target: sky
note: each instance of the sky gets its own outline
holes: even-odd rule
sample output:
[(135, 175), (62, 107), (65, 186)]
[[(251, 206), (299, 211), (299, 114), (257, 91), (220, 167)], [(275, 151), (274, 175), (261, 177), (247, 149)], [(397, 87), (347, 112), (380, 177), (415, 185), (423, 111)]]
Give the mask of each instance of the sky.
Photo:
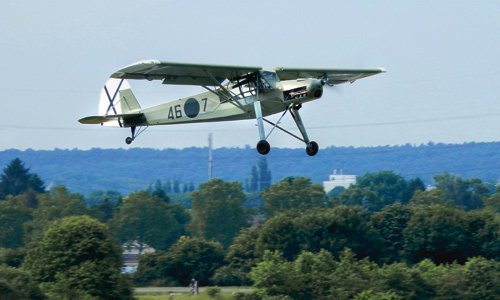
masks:
[[(80, 124), (76, 120), (97, 113), (99, 92), (112, 72), (139, 60), (152, 59), (176, 62), (261, 66), (267, 68), (276, 66), (328, 68), (386, 68), (386, 73), (327, 89), (321, 99), (304, 105), (301, 114), (309, 135), (322, 148), (330, 146), (363, 146), (500, 141), (500, 1), (284, 1), (158, 1), (101, 0), (69, 1), (0, 1), (0, 56), (2, 68), (0, 75), (0, 149), (72, 149), (145, 147), (162, 148), (206, 147), (208, 134), (213, 132), (214, 148), (254, 146), (259, 141), (255, 120), (151, 127), (128, 146), (124, 142), (130, 130)], [(131, 86), (143, 108), (204, 91), (198, 87), (162, 86), (160, 82), (130, 81)], [(277, 130), (268, 138), (272, 147), (302, 148), (304, 144)], [(293, 122), (288, 117), (281, 126), (295, 130)]]

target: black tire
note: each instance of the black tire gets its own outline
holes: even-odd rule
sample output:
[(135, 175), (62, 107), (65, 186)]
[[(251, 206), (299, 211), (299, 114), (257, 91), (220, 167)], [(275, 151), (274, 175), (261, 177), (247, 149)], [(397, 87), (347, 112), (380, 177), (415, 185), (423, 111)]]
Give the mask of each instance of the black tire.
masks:
[(306, 150), (306, 152), (309, 156), (313, 156), (317, 154), (319, 150), (319, 147), (317, 143), (313, 141), (312, 141), (307, 145)]
[(127, 137), (125, 140), (125, 143), (129, 145), (132, 143), (133, 139), (131, 137)]
[(256, 149), (257, 147), (257, 151), (262, 155), (265, 155), (269, 153), (270, 151), (270, 144), (265, 140), (260, 140), (257, 144)]

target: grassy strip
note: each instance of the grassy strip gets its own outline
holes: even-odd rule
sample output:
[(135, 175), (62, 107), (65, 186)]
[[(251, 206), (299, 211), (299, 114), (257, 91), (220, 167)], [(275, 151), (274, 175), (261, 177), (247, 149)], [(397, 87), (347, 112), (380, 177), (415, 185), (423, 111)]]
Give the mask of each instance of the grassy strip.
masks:
[(252, 288), (248, 287), (221, 287), (221, 292), (215, 297), (211, 297), (206, 294), (207, 287), (200, 288), (200, 294), (195, 296), (190, 294), (189, 288), (185, 287), (144, 287), (140, 288), (135, 288), (135, 296), (140, 300), (160, 300), (158, 299), (166, 300), (164, 299), (186, 300), (188, 299), (193, 300), (193, 298), (199, 300), (210, 300), (214, 299), (221, 300), (226, 300), (233, 299), (233, 295), (236, 293), (246, 293), (251, 292)]

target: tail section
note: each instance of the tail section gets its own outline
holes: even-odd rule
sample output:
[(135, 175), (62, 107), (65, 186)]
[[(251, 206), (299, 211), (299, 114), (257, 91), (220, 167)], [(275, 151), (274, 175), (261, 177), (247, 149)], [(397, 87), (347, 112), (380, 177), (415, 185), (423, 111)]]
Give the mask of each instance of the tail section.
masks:
[[(109, 116), (120, 115), (135, 114), (140, 113), (141, 107), (133, 93), (127, 80), (123, 79), (116, 79), (112, 78), (107, 81), (100, 94), (98, 113), (101, 116)], [(118, 120), (107, 121), (102, 124), (106, 126), (117, 126), (122, 127), (123, 125), (119, 118)]]
[(139, 112), (141, 108), (128, 83), (127, 80), (121, 79), (116, 79), (112, 78), (107, 81), (100, 94), (99, 106), (98, 111), (99, 115), (117, 115), (122, 114), (135, 113)]

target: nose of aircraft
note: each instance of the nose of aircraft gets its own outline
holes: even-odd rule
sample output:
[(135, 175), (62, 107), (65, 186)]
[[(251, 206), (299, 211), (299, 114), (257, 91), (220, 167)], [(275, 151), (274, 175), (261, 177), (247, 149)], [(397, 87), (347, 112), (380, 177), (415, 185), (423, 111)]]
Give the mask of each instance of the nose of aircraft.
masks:
[(322, 96), (323, 92), (323, 85), (321, 81), (322, 80), (313, 80), (310, 84), (308, 89), (308, 93), (310, 97), (315, 98), (319, 98)]

